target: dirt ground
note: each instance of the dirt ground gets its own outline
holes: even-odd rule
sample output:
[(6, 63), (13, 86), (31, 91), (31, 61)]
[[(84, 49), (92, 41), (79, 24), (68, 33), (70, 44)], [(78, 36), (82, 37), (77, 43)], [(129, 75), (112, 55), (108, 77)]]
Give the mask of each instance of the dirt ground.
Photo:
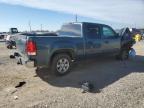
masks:
[[(46, 69), (41, 69), (37, 70), (33, 68), (29, 69), (24, 66), (18, 65), (16, 64), (16, 60), (9, 58), (9, 55), (15, 50), (9, 50), (5, 48), (4, 42), (0, 42), (0, 108), (144, 108), (144, 41), (137, 43), (134, 47), (137, 53), (136, 57), (124, 62), (122, 61), (118, 61), (113, 57), (99, 57), (95, 59), (91, 60), (83, 61), (76, 64), (73, 69), (72, 72), (65, 76), (61, 77), (55, 77), (49, 74), (49, 71)], [(92, 93), (82, 93), (81, 85), (80, 84), (84, 81), (89, 81), (93, 84), (95, 89)], [(23, 86), (19, 88), (14, 88), (21, 81), (27, 82)]]

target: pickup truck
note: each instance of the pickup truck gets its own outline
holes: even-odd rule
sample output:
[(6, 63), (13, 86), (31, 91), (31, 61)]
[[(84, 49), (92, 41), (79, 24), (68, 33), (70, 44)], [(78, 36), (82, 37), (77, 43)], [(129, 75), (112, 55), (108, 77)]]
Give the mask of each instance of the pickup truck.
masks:
[(83, 22), (77, 23), (79, 22), (75, 22), (73, 23), (68, 23), (63, 25), (57, 34), (57, 36), (44, 36), (22, 35), (18, 35), (16, 41), (17, 47), (17, 51), (14, 55), (18, 60), (19, 65), (20, 64), (24, 64), (28, 66), (32, 66), (40, 68), (41, 67), (50, 67), (52, 71), (55, 75), (63, 75), (67, 73), (71, 70), (72, 64), (75, 61), (90, 57), (93, 57), (100, 54), (112, 55), (116, 55), (118, 58), (123, 60), (128, 59), (129, 55), (129, 51), (133, 45), (135, 43), (134, 42), (130, 36), (128, 29), (122, 30), (121, 36), (114, 31), (110, 26), (102, 24)]

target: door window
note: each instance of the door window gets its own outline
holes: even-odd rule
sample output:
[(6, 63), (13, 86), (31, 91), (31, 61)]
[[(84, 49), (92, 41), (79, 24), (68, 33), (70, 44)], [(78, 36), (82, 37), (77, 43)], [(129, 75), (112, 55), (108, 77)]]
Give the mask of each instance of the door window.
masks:
[(87, 29), (87, 33), (86, 33), (88, 38), (92, 38), (99, 39), (100, 37), (100, 30), (98, 26), (94, 25), (88, 25), (86, 31)]
[(81, 32), (82, 30), (81, 29), (81, 25), (79, 24), (65, 24), (67, 25), (63, 25), (59, 33), (59, 35), (69, 37), (73, 36), (76, 37), (81, 37), (82, 36)]
[(106, 38), (111, 38), (115, 37), (115, 32), (109, 27), (103, 27), (102, 31), (103, 33), (103, 37)]

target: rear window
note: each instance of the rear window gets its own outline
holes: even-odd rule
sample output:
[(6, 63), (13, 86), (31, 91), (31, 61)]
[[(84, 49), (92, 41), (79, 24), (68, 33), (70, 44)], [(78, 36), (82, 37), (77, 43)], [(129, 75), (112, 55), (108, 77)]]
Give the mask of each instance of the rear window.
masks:
[(63, 25), (60, 31), (59, 30), (59, 35), (61, 36), (72, 37), (70, 36), (77, 37), (81, 37), (81, 25), (79, 24), (66, 24), (68, 25)]
[(89, 38), (93, 38), (98, 39), (100, 38), (100, 30), (99, 26), (92, 24), (88, 24), (86, 27), (85, 31), (87, 32), (85, 32), (87, 37)]

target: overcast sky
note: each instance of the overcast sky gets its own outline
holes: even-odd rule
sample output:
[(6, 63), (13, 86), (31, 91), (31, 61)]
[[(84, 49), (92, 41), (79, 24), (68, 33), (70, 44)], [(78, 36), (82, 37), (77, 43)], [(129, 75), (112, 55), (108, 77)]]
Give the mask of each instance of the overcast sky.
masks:
[[(0, 0), (0, 3), (9, 4), (15, 6), (21, 6), (28, 7), (36, 9), (43, 9), (49, 11), (60, 12), (64, 17), (63, 13), (66, 14), (66, 13), (71, 14), (78, 14), (79, 16), (91, 18), (96, 20), (97, 21), (110, 22), (110, 23), (118, 26), (118, 24), (130, 26), (136, 26), (141, 28), (142, 26), (144, 29), (144, 0)], [(4, 9), (3, 10), (4, 12)]]

